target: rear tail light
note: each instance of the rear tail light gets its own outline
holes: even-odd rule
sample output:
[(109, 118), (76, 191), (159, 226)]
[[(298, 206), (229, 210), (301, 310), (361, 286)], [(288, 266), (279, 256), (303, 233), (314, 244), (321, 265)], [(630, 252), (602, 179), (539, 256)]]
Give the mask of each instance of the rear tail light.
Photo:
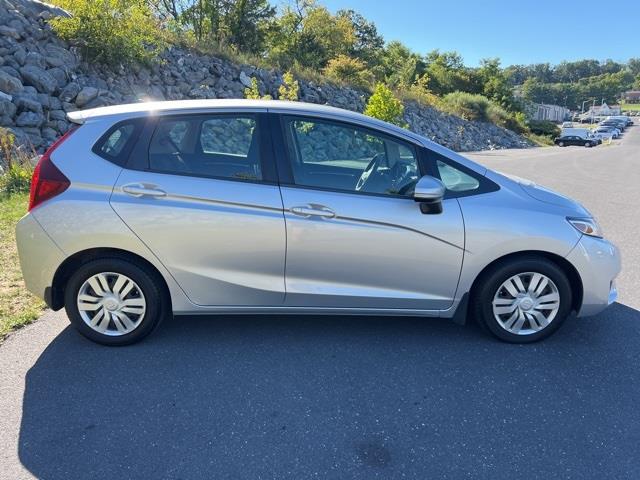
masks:
[(69, 179), (54, 165), (50, 158), (55, 149), (59, 147), (76, 129), (70, 130), (55, 142), (51, 146), (42, 156), (35, 167), (32, 178), (30, 191), (29, 212), (38, 205), (56, 196), (63, 192), (69, 187), (70, 183)]

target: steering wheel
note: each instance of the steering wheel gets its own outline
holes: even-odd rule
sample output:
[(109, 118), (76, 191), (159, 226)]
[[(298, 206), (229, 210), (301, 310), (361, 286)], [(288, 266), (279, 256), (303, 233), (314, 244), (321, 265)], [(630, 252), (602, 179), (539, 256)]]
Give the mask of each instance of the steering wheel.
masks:
[(355, 189), (357, 191), (361, 191), (371, 177), (371, 175), (376, 172), (381, 161), (384, 157), (384, 154), (378, 153), (373, 157), (367, 166), (362, 173), (360, 177), (357, 182)]

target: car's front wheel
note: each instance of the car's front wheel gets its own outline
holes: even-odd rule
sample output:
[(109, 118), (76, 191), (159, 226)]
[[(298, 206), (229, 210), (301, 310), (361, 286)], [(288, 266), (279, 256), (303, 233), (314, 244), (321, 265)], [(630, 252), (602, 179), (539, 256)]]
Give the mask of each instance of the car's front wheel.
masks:
[(558, 146), (560, 147), (564, 147), (565, 146), (564, 142), (560, 141), (562, 142), (558, 142)]
[(91, 261), (80, 267), (70, 278), (65, 289), (65, 308), (70, 321), (78, 331), (88, 338), (98, 343), (111, 346), (132, 344), (139, 341), (153, 331), (163, 317), (168, 314), (170, 308), (160, 282), (153, 273), (143, 266), (118, 258), (106, 258)]
[(513, 261), (502, 263), (493, 267), (483, 275), (473, 296), (473, 311), (480, 321), (499, 339), (513, 343), (527, 343), (537, 341), (547, 337), (557, 330), (571, 312), (572, 293), (569, 281), (565, 272), (553, 262), (543, 257), (524, 257)]

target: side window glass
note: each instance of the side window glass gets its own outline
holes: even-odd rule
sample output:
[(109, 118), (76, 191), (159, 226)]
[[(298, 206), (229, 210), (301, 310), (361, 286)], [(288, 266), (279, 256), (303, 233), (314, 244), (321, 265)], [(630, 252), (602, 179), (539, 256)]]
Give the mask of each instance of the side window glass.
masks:
[(108, 160), (116, 162), (123, 159), (120, 158), (123, 153), (125, 148), (133, 140), (133, 135), (136, 128), (136, 124), (132, 122), (128, 123), (124, 123), (119, 126), (110, 133), (95, 146), (93, 151), (104, 158)]
[(221, 154), (236, 155), (242, 157), (247, 157), (251, 147), (255, 126), (255, 120), (247, 118), (221, 118), (215, 119), (205, 120), (202, 125), (202, 130), (200, 138), (201, 146), (203, 152), (211, 154)]
[(437, 168), (442, 181), (448, 190), (455, 192), (463, 192), (475, 190), (479, 188), (480, 184), (479, 180), (444, 162), (437, 160)]
[(160, 172), (209, 177), (252, 180), (262, 180), (259, 153), (259, 139), (256, 120), (252, 116), (208, 115), (160, 119), (150, 142), (149, 151), (149, 169)]
[(406, 144), (355, 126), (321, 120), (298, 119), (294, 117), (285, 118), (285, 131), (294, 180), (297, 185), (355, 192), (411, 196), (419, 175), (418, 163), (415, 149), (410, 144)]

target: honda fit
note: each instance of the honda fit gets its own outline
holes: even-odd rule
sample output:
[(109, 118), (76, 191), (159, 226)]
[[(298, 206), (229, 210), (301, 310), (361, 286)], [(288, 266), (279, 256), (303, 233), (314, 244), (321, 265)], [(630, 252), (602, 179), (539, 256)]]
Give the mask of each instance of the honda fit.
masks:
[(580, 317), (598, 313), (616, 299), (615, 278), (621, 268), (618, 249), (606, 240), (592, 215), (575, 201), (523, 180), (500, 175), (414, 133), (353, 112), (297, 102), (230, 100), (194, 101), (127, 104), (68, 113), (75, 126), (42, 156), (33, 174), (29, 213), (17, 225), (18, 248), (26, 286), (56, 311), (64, 307), (71, 322), (84, 336), (102, 344), (123, 345), (143, 339), (167, 316), (190, 314), (319, 314), (445, 317), (459, 323), (474, 318), (501, 340), (521, 343), (539, 340), (556, 331), (572, 311)]

